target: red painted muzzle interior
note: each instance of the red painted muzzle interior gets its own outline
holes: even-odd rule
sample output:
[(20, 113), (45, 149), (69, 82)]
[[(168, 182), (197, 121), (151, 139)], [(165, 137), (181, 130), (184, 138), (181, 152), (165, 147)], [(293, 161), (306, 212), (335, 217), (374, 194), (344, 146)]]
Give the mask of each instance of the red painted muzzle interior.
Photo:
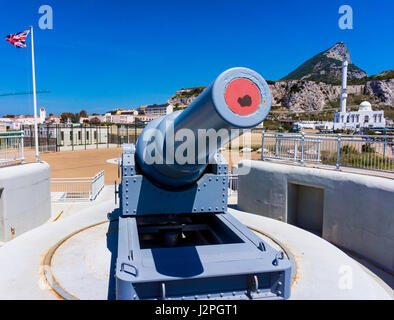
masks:
[(225, 100), (229, 108), (235, 113), (239, 115), (247, 115), (251, 114), (256, 111), (261, 101), (261, 97), (260, 92), (257, 86), (251, 81), (247, 79), (243, 78), (239, 78), (231, 81), (228, 85), (225, 92)]

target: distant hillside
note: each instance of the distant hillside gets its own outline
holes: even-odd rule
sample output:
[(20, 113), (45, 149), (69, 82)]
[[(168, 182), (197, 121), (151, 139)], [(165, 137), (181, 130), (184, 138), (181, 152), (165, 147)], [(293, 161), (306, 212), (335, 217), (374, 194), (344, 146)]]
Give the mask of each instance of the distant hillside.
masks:
[[(307, 61), (280, 81), (274, 81), (266, 80), (269, 86), (272, 94), (273, 106), (282, 107), (289, 112), (322, 112), (322, 111), (339, 107), (339, 97), (341, 90), (341, 75), (342, 61), (346, 59), (349, 63), (348, 70), (348, 84), (349, 104), (352, 98), (356, 104), (357, 99), (369, 100), (373, 104), (374, 108), (385, 108), (386, 113), (394, 108), (394, 69), (387, 70), (376, 75), (369, 76), (361, 69), (353, 64), (350, 58), (349, 50), (343, 42), (339, 42), (328, 50), (320, 53)], [(176, 109), (180, 109), (184, 108), (192, 102), (206, 87), (196, 87), (194, 88), (184, 88), (176, 92), (172, 97), (168, 99), (167, 103), (173, 105)]]
[(353, 85), (361, 84), (365, 84), (370, 81), (388, 80), (393, 79), (394, 79), (394, 69), (389, 69), (391, 70), (384, 71), (376, 75), (371, 76), (358, 79), (353, 79), (348, 82), (350, 84), (355, 84)]
[[(321, 81), (291, 80), (285, 81), (270, 81), (268, 82), (272, 95), (273, 106), (281, 106), (290, 111), (297, 112), (311, 112), (320, 111), (333, 107), (333, 103), (338, 103), (341, 90), (340, 85), (326, 83)], [(378, 105), (393, 108), (394, 104), (394, 70), (389, 70), (373, 76), (359, 79), (360, 83), (348, 84), (348, 94), (357, 97), (361, 97), (365, 100), (369, 100), (376, 108)], [(167, 103), (172, 104), (176, 109), (180, 109), (184, 108), (192, 102), (202, 92), (205, 87), (182, 89), (178, 91), (169, 99)]]
[(177, 91), (173, 96), (169, 98), (167, 102), (168, 104), (172, 104), (175, 108), (183, 108), (190, 104), (206, 87), (204, 86), (200, 86), (202, 87), (186, 88), (187, 89), (183, 88), (182, 89)]
[(350, 58), (349, 50), (343, 42), (339, 42), (327, 50), (322, 52), (308, 60), (281, 80), (305, 80), (320, 81), (328, 83), (340, 83), (341, 79), (341, 73), (342, 61), (346, 59), (349, 63), (348, 70), (348, 80), (363, 78), (367, 76), (366, 72), (353, 64)]

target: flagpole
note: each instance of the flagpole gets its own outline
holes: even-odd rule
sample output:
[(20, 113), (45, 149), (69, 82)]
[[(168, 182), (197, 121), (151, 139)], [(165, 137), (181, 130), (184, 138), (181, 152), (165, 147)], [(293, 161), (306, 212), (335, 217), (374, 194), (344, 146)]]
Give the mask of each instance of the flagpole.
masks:
[(30, 26), (31, 38), (31, 48), (32, 64), (32, 68), (33, 88), (33, 93), (34, 113), (34, 121), (35, 141), (35, 151), (36, 161), (39, 162), (40, 160), (39, 150), (38, 141), (38, 130), (37, 105), (36, 90), (35, 69), (34, 48), (33, 30), (33, 26)]

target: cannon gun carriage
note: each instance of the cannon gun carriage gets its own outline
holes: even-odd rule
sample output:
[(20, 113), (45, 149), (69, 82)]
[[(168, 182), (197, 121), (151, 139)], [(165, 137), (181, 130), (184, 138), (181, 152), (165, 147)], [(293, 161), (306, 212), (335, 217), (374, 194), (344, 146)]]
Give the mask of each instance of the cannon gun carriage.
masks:
[[(283, 254), (275, 250), (228, 213), (227, 199), (228, 191), (228, 165), (217, 149), (226, 144), (234, 135), (223, 136), (213, 149), (206, 144), (208, 137), (200, 132), (249, 128), (261, 123), (267, 115), (271, 106), (271, 94), (265, 80), (254, 71), (244, 68), (234, 68), (224, 72), (189, 106), (183, 111), (179, 111), (153, 121), (143, 130), (136, 146), (125, 144), (123, 148), (121, 176), (122, 180), (119, 189), (121, 215), (119, 219), (118, 253), (116, 265), (116, 294), (118, 299), (185, 299), (228, 298), (237, 299), (288, 298), (290, 294), (290, 263)], [(186, 162), (175, 157), (177, 148), (182, 148), (193, 154)], [(195, 141), (203, 137), (203, 147)], [(179, 140), (179, 136), (187, 137)]]

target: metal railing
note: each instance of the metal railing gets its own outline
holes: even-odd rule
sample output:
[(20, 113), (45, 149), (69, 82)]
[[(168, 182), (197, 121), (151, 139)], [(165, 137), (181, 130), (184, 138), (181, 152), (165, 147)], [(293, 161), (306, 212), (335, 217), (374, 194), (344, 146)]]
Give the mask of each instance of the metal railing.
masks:
[(93, 177), (83, 178), (51, 178), (51, 200), (54, 202), (70, 201), (74, 201), (95, 200), (98, 195), (104, 186), (104, 169), (97, 174)]
[(238, 194), (238, 175), (236, 174), (229, 174), (228, 177), (228, 195), (229, 197), (234, 195)]
[(104, 186), (104, 170), (102, 170), (92, 178), (91, 185), (92, 189), (91, 200), (95, 200), (98, 195), (103, 188)]
[[(99, 125), (77, 124), (70, 125), (62, 124), (38, 124), (38, 137), (40, 152), (55, 152), (73, 150), (93, 149), (94, 148), (98, 149), (105, 148), (119, 147), (124, 143), (135, 143), (145, 125), (135, 123), (133, 124), (107, 124), (103, 123)], [(34, 148), (35, 142), (35, 134), (33, 125), (24, 125), (23, 128), (25, 137), (24, 141), (25, 147)]]
[(341, 167), (349, 167), (372, 170), (384, 171), (394, 173), (394, 136), (384, 135), (330, 135), (290, 134), (262, 132), (262, 160), (269, 159), (282, 160), (302, 163), (307, 162), (313, 162), (321, 164), (336, 166), (337, 170)]
[(0, 167), (18, 163), (23, 163), (25, 158), (24, 155), (24, 142), (23, 138), (24, 134), (23, 131), (16, 131), (10, 132), (0, 133)]

